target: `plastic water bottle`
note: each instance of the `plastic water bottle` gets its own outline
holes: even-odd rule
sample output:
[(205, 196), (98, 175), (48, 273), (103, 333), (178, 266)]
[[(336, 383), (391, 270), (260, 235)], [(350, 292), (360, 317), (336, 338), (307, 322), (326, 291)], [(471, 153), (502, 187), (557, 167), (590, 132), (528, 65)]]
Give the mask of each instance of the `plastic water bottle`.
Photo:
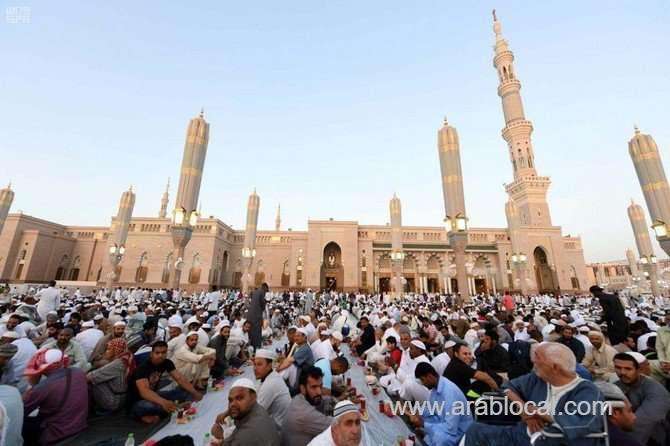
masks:
[(210, 438), (210, 433), (206, 433), (204, 436), (202, 443), (202, 446), (210, 446), (211, 441)]
[(124, 445), (125, 446), (135, 446), (135, 440), (134, 435), (133, 433), (129, 433), (126, 441)]

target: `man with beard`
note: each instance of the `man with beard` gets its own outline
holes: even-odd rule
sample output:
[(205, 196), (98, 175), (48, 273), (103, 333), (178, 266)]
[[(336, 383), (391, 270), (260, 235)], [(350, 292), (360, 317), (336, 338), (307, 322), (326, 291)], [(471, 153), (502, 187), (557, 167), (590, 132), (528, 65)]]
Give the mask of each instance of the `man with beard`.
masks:
[(272, 369), (273, 363), (277, 356), (272, 350), (259, 349), (256, 353), (254, 360), (254, 372), (256, 379), (260, 381), (258, 389), (257, 400), (259, 404), (263, 407), (274, 420), (280, 430), (285, 424), (291, 399), (289, 391), (284, 381), (278, 373)]
[(174, 356), (177, 350), (183, 346), (186, 340), (186, 336), (183, 332), (183, 327), (181, 322), (173, 321), (168, 323), (169, 340), (168, 341), (168, 359), (172, 359)]
[(558, 341), (558, 342), (567, 346), (572, 351), (575, 356), (578, 363), (580, 363), (584, 360), (585, 354), (585, 348), (582, 342), (578, 340), (574, 337), (575, 330), (571, 325), (566, 325), (561, 332), (561, 336)]
[(301, 376), (302, 371), (314, 365), (314, 358), (310, 347), (307, 341), (307, 332), (303, 326), (295, 331), (293, 338), (295, 345), (293, 354), (286, 357), (282, 362), (277, 369), (278, 373), (287, 370), (287, 373), (281, 375), (288, 380), (289, 386), (295, 394), (297, 391), (296, 386), (297, 377)]
[[(478, 387), (475, 393), (480, 394), (484, 391), (498, 389), (498, 385), (489, 374), (483, 371), (473, 369), (471, 366), (474, 361), (473, 355), (469, 346), (464, 344), (456, 344), (453, 349), (454, 355), (452, 359), (445, 369), (443, 376), (447, 379), (452, 382), (468, 397), (473, 386)], [(475, 394), (471, 396), (475, 399)]]
[(361, 421), (361, 415), (357, 407), (351, 401), (345, 400), (338, 403), (334, 409), (334, 418), (331, 426), (312, 440), (307, 446), (360, 446), (362, 436)]
[(60, 331), (56, 340), (49, 341), (42, 346), (41, 349), (58, 349), (69, 358), (70, 363), (70, 367), (77, 367), (87, 372), (91, 367), (80, 345), (72, 339), (74, 335), (73, 331), (70, 327), (65, 327)]
[(102, 337), (97, 343), (91, 355), (91, 362), (94, 370), (107, 364), (108, 362), (104, 357), (105, 353), (107, 350), (107, 345), (112, 339), (119, 338), (124, 338), (126, 325), (124, 321), (118, 321), (113, 324), (112, 332)]
[(333, 418), (325, 415), (324, 402), (322, 395), (322, 387), (323, 373), (318, 367), (308, 367), (301, 372), (299, 380), (300, 393), (293, 398), (287, 412), (291, 414), (282, 432), (283, 444), (287, 446), (306, 446), (315, 437), (324, 431), (332, 424)]
[(196, 389), (205, 390), (210, 373), (210, 368), (214, 361), (216, 353), (214, 349), (198, 345), (198, 341), (199, 337), (197, 332), (190, 332), (186, 337), (186, 342), (175, 352), (174, 359), (175, 366), (178, 372), (186, 378)]
[(223, 440), (223, 426), (228, 415), (234, 420), (235, 428), (231, 436), (224, 440), (223, 445), (228, 446), (258, 445), (280, 446), (280, 436), (274, 423), (263, 407), (257, 401), (256, 389), (252, 381), (247, 378), (239, 378), (232, 385), (228, 398), (229, 404), (227, 410), (217, 416), (216, 421), (211, 430), (211, 434), (218, 440)]

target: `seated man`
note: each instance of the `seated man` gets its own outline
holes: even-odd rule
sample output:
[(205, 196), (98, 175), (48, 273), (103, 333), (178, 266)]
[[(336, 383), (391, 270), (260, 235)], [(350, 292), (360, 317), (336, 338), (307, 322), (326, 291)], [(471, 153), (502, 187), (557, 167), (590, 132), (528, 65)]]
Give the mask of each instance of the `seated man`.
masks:
[(219, 324), (219, 333), (210, 340), (208, 347), (213, 348), (216, 352), (215, 357), (215, 361), (211, 371), (212, 376), (218, 379), (226, 375), (235, 375), (239, 374), (237, 368), (243, 364), (243, 361), (239, 359), (239, 355), (242, 345), (242, 340), (238, 338), (230, 338), (231, 330), (229, 321), (224, 321)]
[(324, 375), (323, 380), (323, 395), (333, 395), (340, 392), (333, 392), (333, 376), (340, 375), (346, 372), (349, 368), (349, 364), (346, 358), (340, 356), (330, 360), (326, 358), (322, 358), (315, 362), (314, 366), (322, 370)]
[(103, 366), (87, 373), (87, 379), (90, 384), (94, 403), (98, 412), (113, 412), (125, 406), (128, 383), (128, 377), (134, 366), (134, 359), (132, 354), (127, 348), (126, 340), (122, 338), (116, 338), (111, 340), (107, 344), (107, 350), (103, 357), (107, 363)]
[(583, 343), (574, 337), (575, 331), (574, 327), (567, 325), (562, 328), (561, 332), (561, 336), (558, 340), (558, 342), (567, 346), (572, 351), (576, 358), (577, 363), (581, 363), (584, 359), (585, 355), (585, 348)]
[(652, 439), (659, 445), (667, 444), (666, 440), (667, 424), (666, 417), (670, 407), (670, 396), (665, 388), (652, 378), (641, 374), (639, 362), (630, 353), (618, 353), (614, 358), (615, 371), (620, 380), (614, 383), (622, 390), (630, 402), (637, 418), (634, 424), (632, 435), (640, 444), (646, 444)]
[(634, 426), (636, 420), (636, 416), (629, 401), (620, 389), (615, 385), (608, 382), (600, 381), (595, 383), (596, 385), (603, 394), (605, 400), (608, 405), (608, 417), (607, 417), (609, 441), (611, 445), (624, 446), (642, 446), (638, 441), (631, 436)]
[(214, 363), (216, 351), (211, 348), (202, 346), (198, 344), (199, 336), (197, 332), (191, 332), (187, 335), (185, 344), (176, 351), (173, 359), (177, 371), (194, 386), (197, 390), (205, 390), (207, 387), (207, 383), (210, 373), (210, 367)]
[(126, 324), (122, 321), (118, 321), (113, 324), (112, 332), (102, 337), (97, 343), (91, 355), (91, 360), (92, 368), (98, 368), (110, 362), (104, 359), (104, 357), (107, 350), (107, 344), (113, 339), (120, 338), (125, 339), (125, 332)]
[[(577, 412), (575, 404), (586, 402), (602, 401), (602, 395), (592, 382), (579, 378), (576, 373), (576, 358), (570, 349), (562, 344), (551, 342), (543, 342), (533, 352), (534, 371), (526, 375), (513, 379), (505, 385), (507, 398), (521, 409), (521, 422), (512, 426), (502, 426), (490, 425), (474, 422), (465, 434), (465, 446), (505, 446), (509, 445), (522, 446), (530, 445), (530, 435), (542, 431), (553, 423), (560, 426), (568, 443), (577, 446), (596, 445), (596, 440), (584, 438), (589, 434), (603, 432), (602, 415), (595, 410), (585, 414)], [(542, 444), (561, 444), (559, 440), (554, 442), (548, 441)]]
[[(469, 346), (464, 344), (456, 344), (453, 348), (454, 356), (445, 369), (443, 376), (452, 382), (468, 397), (473, 399), (478, 397), (484, 392), (498, 389), (498, 385), (489, 374), (483, 371), (472, 368), (474, 358)], [(472, 383), (473, 379), (477, 383)]]
[(216, 421), (211, 430), (212, 435), (220, 441), (224, 438), (222, 426), (226, 417), (230, 416), (234, 420), (235, 428), (231, 436), (225, 440), (224, 445), (257, 445), (280, 446), (280, 437), (276, 426), (266, 411), (257, 401), (257, 393), (253, 382), (247, 378), (239, 378), (232, 384), (228, 399), (228, 409), (216, 417)]
[(276, 372), (283, 372), (282, 377), (287, 380), (290, 389), (292, 389), (292, 394), (297, 393), (297, 378), (301, 375), (301, 371), (314, 365), (314, 358), (310, 347), (307, 341), (307, 331), (301, 327), (296, 330), (293, 338), (295, 343), (293, 354), (286, 357), (278, 367)]
[(333, 418), (325, 415), (324, 400), (322, 396), (322, 388), (323, 372), (318, 368), (312, 366), (304, 369), (301, 373), (299, 379), (299, 389), (300, 393), (293, 398), (288, 410), (290, 416), (282, 431), (282, 443), (286, 446), (306, 446), (312, 439), (325, 430), (332, 424)]
[(285, 425), (289, 406), (291, 402), (290, 394), (285, 382), (278, 373), (273, 370), (273, 362), (276, 358), (277, 354), (271, 350), (259, 349), (256, 353), (254, 360), (254, 372), (256, 379), (260, 381), (257, 394), (257, 401), (268, 413), (274, 420), (277, 425), (280, 429)]
[(614, 382), (617, 378), (615, 373), (613, 359), (617, 352), (613, 347), (605, 343), (603, 334), (598, 331), (589, 331), (588, 337), (592, 347), (586, 354), (582, 363), (592, 375), (594, 380), (598, 380)]
[[(39, 350), (28, 363), (25, 373), (33, 387), (24, 394), (24, 417), (23, 436), (26, 444), (42, 444), (49, 445), (57, 443), (86, 429), (88, 412), (88, 391), (85, 373), (80, 368), (68, 367), (69, 359), (61, 350), (54, 348)], [(28, 416), (38, 408), (38, 414), (35, 418)]]
[[(202, 400), (202, 394), (197, 391), (188, 380), (177, 371), (173, 362), (167, 358), (167, 343), (163, 341), (157, 341), (153, 343), (149, 359), (135, 369), (129, 380), (127, 401), (131, 410), (131, 415), (145, 423), (151, 424), (166, 416), (177, 409), (175, 401), (185, 401), (191, 398), (197, 401)], [(159, 391), (159, 384), (164, 373), (168, 374), (180, 387), (169, 391)]]
[(499, 344), (499, 334), (494, 330), (487, 330), (484, 335), (481, 343), (475, 352), (477, 363), (477, 369), (487, 373), (500, 385), (504, 379), (498, 373), (506, 373), (510, 367), (510, 361), (509, 354), (506, 349)]
[(46, 342), (40, 349), (50, 349), (55, 348), (60, 350), (64, 355), (68, 356), (70, 367), (76, 367), (82, 369), (85, 373), (90, 369), (90, 365), (81, 347), (77, 341), (73, 339), (74, 333), (72, 329), (68, 327), (64, 327), (58, 334), (57, 339)]
[(425, 344), (421, 341), (416, 339), (411, 341), (409, 348), (409, 354), (411, 363), (409, 364), (412, 375), (408, 375), (402, 382), (399, 392), (400, 398), (410, 401), (427, 401), (429, 398), (429, 390), (417, 381), (414, 374), (416, 366), (420, 363), (430, 363), (425, 355), (426, 349)]
[(416, 366), (415, 375), (430, 392), (429, 402), (436, 407), (440, 404), (445, 408), (440, 414), (438, 410), (432, 415), (416, 415), (410, 418), (416, 427), (423, 428), (425, 433), (424, 442), (429, 446), (454, 446), (458, 444), (472, 422), (472, 417), (464, 411), (457, 414), (456, 405), (466, 408), (468, 403), (464, 395), (456, 385), (444, 377), (440, 377), (430, 363), (421, 363)]
[(334, 417), (331, 426), (312, 440), (307, 446), (357, 446), (361, 444), (362, 435), (361, 420), (361, 414), (357, 406), (350, 401), (346, 400), (337, 403), (334, 409)]

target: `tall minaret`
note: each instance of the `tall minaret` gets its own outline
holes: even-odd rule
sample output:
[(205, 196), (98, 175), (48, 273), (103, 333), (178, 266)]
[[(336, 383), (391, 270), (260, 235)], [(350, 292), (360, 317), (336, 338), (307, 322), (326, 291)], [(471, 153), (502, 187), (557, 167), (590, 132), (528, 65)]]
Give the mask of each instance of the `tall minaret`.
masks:
[(168, 178), (166, 188), (162, 196), (161, 201), (161, 206), (159, 214), (159, 218), (166, 218), (167, 214), (167, 210), (169, 202), (169, 196), (170, 178)]
[(632, 201), (628, 208), (628, 214), (634, 234), (635, 240), (638, 250), (641, 265), (645, 274), (649, 279), (652, 292), (654, 296), (658, 296), (657, 261), (653, 251), (648, 228), (644, 213), (642, 207)]
[(184, 264), (184, 251), (191, 238), (193, 225), (197, 222), (197, 206), (209, 136), (209, 125), (204, 118), (204, 111), (201, 110), (199, 116), (191, 119), (188, 126), (181, 167), (179, 183), (173, 216), (172, 235), (177, 260), (171, 282), (172, 288), (179, 288), (182, 268)]
[(631, 274), (633, 278), (639, 277), (639, 271), (637, 263), (637, 260), (634, 253), (632, 249), (628, 248), (627, 250), (626, 248), (626, 257), (629, 267), (631, 271)]
[(523, 253), (522, 246), (525, 246), (525, 234), (520, 229), (520, 222), (518, 209), (514, 201), (510, 199), (505, 203), (505, 211), (512, 248), (511, 260), (514, 273), (515, 283), (510, 284), (511, 288), (520, 290), (523, 295), (527, 294), (528, 288), (526, 277), (526, 273), (527, 259), (525, 253)]
[(533, 125), (525, 116), (520, 92), (521, 84), (517, 77), (513, 62), (514, 56), (501, 32), (501, 24), (498, 20), (493, 10), (493, 29), (495, 34), (494, 57), (493, 64), (497, 71), (499, 79), (498, 94), (501, 98), (505, 122), (505, 126), (502, 131), (502, 137), (507, 142), (509, 155), (513, 166), (514, 182), (506, 186), (506, 191), (515, 202), (519, 210), (520, 221), (522, 226), (551, 226), (551, 220), (546, 195), (550, 182), (549, 177), (538, 177), (535, 168), (535, 160), (531, 137)]
[(107, 276), (107, 289), (110, 290), (112, 286), (119, 278), (117, 274), (117, 268), (125, 253), (126, 247), (125, 247), (135, 202), (135, 195), (131, 185), (128, 190), (123, 192), (119, 204), (118, 212), (112, 223), (110, 230), (112, 235), (109, 239), (108, 250), (110, 270)]
[(276, 231), (280, 231), (281, 225), (281, 220), (280, 211), (281, 213), (280, 203), (277, 208), (277, 212), (275, 220), (275, 229)]
[[(667, 180), (658, 148), (652, 136), (646, 134), (642, 134), (636, 126), (634, 135), (628, 144), (629, 150), (647, 206), (653, 224), (657, 225), (661, 223), (670, 224), (670, 187)], [(670, 255), (670, 241), (666, 235), (657, 237), (664, 251)], [(668, 233), (668, 225), (663, 228)]]
[(255, 255), (256, 238), (260, 201), (259, 197), (254, 189), (248, 200), (246, 226), (245, 231), (244, 246), (242, 252), (244, 272), (243, 270), (242, 288), (243, 293), (247, 293), (252, 282), (250, 275), (251, 266)]
[(7, 217), (15, 195), (13, 190), (11, 188), (11, 183), (9, 183), (7, 187), (0, 190), (0, 235)]
[(398, 298), (402, 295), (403, 288), (401, 276), (402, 272), (404, 256), (402, 238), (402, 215), (401, 202), (394, 192), (394, 197), (390, 200), (389, 206), (391, 227), (391, 245), (392, 253), (391, 253), (393, 273), (393, 297)]
[(465, 251), (467, 244), (467, 215), (465, 207), (463, 180), (461, 165), (459, 137), (456, 129), (448, 124), (445, 118), (443, 125), (438, 132), (438, 150), (441, 169), (444, 206), (446, 215), (446, 228), (450, 246), (454, 252), (456, 267), (456, 274), (460, 299), (470, 302), (470, 296), (468, 290), (468, 277), (467, 273)]

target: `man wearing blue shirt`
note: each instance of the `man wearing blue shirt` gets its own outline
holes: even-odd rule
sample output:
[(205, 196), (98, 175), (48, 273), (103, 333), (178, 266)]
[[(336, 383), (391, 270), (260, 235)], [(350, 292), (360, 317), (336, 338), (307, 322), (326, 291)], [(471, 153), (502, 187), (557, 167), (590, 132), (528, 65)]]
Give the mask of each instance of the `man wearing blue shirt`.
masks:
[(468, 402), (461, 390), (454, 383), (439, 375), (430, 363), (420, 363), (416, 365), (415, 374), (416, 378), (420, 380), (422, 384), (430, 390), (430, 397), (428, 403), (431, 409), (425, 411), (421, 417), (414, 417), (418, 426), (423, 428), (425, 432), (424, 442), (429, 446), (457, 446), (473, 420), (467, 410)]
[(334, 375), (339, 375), (344, 373), (349, 369), (349, 364), (346, 358), (339, 356), (332, 360), (326, 358), (322, 358), (315, 362), (314, 366), (322, 370), (323, 374), (323, 393), (326, 395), (332, 395), (332, 379)]

